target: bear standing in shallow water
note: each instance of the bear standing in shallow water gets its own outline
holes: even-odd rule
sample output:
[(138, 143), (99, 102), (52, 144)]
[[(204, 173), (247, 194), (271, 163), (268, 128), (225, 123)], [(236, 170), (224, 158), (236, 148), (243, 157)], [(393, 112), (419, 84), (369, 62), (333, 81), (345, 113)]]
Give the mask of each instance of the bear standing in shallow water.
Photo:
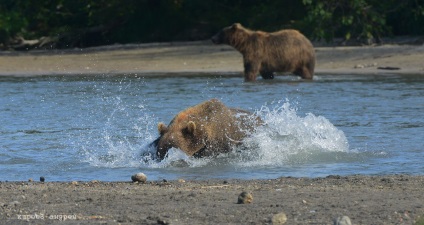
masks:
[(162, 123), (157, 124), (160, 137), (151, 144), (156, 147), (158, 159), (163, 159), (170, 148), (178, 148), (190, 156), (195, 156), (199, 157), (206, 156), (211, 156), (231, 151), (233, 146), (241, 144), (242, 139), (260, 123), (261, 119), (250, 116), (252, 114), (246, 111), (227, 107), (223, 103), (216, 99), (211, 99), (182, 111), (175, 116), (168, 126)]
[(244, 75), (245, 81), (255, 81), (258, 73), (265, 79), (274, 79), (274, 72), (290, 72), (305, 79), (313, 79), (315, 63), (315, 54), (313, 46), (307, 38), (299, 32), (295, 30), (283, 30), (276, 32), (270, 33), (259, 31), (252, 31), (243, 27), (240, 23), (236, 23), (231, 26), (225, 28), (211, 38), (212, 42), (216, 44), (227, 44), (233, 47), (243, 55), (244, 69)]

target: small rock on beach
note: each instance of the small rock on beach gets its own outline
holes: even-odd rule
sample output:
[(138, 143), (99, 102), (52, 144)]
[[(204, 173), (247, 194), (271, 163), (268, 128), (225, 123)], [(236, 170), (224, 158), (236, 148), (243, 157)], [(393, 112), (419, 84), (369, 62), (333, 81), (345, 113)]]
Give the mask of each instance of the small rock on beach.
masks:
[(374, 62), (375, 63), (365, 64), (358, 64), (353, 67), (356, 69), (360, 69), (372, 67), (376, 67), (378, 64)]
[(147, 176), (143, 173), (138, 173), (136, 174), (131, 176), (132, 181), (135, 182), (145, 183), (147, 180)]
[(286, 223), (287, 219), (287, 217), (285, 213), (283, 212), (276, 214), (272, 217), (271, 221), (273, 225), (281, 225)]
[(238, 197), (238, 202), (236, 203), (241, 204), (247, 204), (252, 202), (253, 200), (253, 196), (249, 193), (244, 191), (244, 192), (241, 193)]
[(350, 218), (347, 216), (341, 216), (339, 217), (338, 217), (335, 219), (333, 224), (336, 225), (350, 225), (352, 224)]

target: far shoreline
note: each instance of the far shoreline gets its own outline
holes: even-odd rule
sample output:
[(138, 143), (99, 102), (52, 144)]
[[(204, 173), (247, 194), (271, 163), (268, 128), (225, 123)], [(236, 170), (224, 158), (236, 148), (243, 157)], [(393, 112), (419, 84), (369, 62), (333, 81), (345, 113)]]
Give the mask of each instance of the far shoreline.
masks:
[[(0, 52), (0, 76), (77, 76), (81, 75), (92, 76), (113, 76), (126, 74), (130, 75), (135, 74), (143, 76), (160, 76), (166, 74), (174, 76), (201, 76), (211, 74), (218, 76), (243, 76), (242, 55), (228, 45), (214, 45), (206, 41), (197, 42), (165, 43), (158, 43), (134, 45), (115, 45), (84, 49), (18, 52)], [(317, 62), (315, 70), (315, 75), (363, 75), (367, 74), (376, 75), (394, 74), (405, 75), (424, 75), (424, 66), (422, 62), (424, 55), (424, 46), (388, 44), (379, 46), (356, 46), (316, 47)]]

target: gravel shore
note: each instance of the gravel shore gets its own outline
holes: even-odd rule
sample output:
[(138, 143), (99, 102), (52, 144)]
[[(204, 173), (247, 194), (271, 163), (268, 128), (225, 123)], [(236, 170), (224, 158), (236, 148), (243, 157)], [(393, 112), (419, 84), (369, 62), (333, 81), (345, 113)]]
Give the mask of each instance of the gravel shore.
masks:
[[(128, 181), (118, 182), (104, 182), (100, 181), (84, 182), (53, 182), (46, 177), (43, 182), (12, 182), (0, 181), (0, 224), (7, 224), (105, 224), (277, 224), (279, 220), (275, 215), (283, 212), (287, 218), (286, 224), (333, 224), (333, 220), (340, 216), (348, 216), (353, 224), (417, 224), (424, 224), (424, 177), (403, 175), (381, 176), (355, 176), (341, 177), (336, 175), (323, 178), (293, 178), (287, 177), (271, 180), (246, 180), (158, 181), (143, 183), (131, 183), (131, 174), (128, 174)], [(242, 83), (242, 59), (239, 53), (227, 46), (214, 46), (207, 42), (191, 42), (137, 45), (122, 45), (85, 49), (19, 52), (0, 52), (0, 75), (7, 76), (69, 75), (113, 75), (122, 74), (142, 76), (208, 74), (239, 76)], [(363, 74), (424, 74), (424, 47), (407, 45), (385, 45), (361, 47), (316, 47), (317, 61), (316, 74), (342, 74), (346, 75)], [(239, 194), (246, 191), (254, 199), (248, 204), (237, 204)]]
[[(270, 180), (246, 180), (160, 181), (142, 183), (122, 182), (102, 182), (98, 181), (80, 182), (0, 182), (0, 220), (2, 224), (25, 224), (29, 222), (33, 224), (62, 222), (66, 224), (89, 224), (93, 223), (128, 224), (272, 224), (273, 215), (284, 213), (287, 218), (286, 224), (332, 224), (334, 219), (340, 216), (348, 216), (353, 224), (414, 224), (424, 216), (424, 176), (395, 175), (391, 176), (331, 176), (320, 178), (298, 178), (286, 177)], [(237, 204), (239, 194), (245, 191), (254, 198), (250, 204)]]

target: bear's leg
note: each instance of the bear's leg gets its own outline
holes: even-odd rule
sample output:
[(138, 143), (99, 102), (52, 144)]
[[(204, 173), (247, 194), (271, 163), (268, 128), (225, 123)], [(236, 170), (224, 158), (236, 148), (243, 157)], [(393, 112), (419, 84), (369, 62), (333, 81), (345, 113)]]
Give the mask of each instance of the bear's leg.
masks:
[(248, 62), (246, 63), (244, 63), (244, 72), (245, 82), (249, 82), (257, 80), (256, 79), (256, 77), (259, 72), (260, 67), (259, 65), (261, 64)]
[(312, 72), (306, 67), (300, 67), (302, 68), (298, 68), (294, 73), (296, 75), (300, 76), (301, 78), (311, 80), (313, 77), (313, 72)]
[(263, 79), (274, 79), (274, 74), (273, 72), (265, 71), (261, 71), (260, 73)]

